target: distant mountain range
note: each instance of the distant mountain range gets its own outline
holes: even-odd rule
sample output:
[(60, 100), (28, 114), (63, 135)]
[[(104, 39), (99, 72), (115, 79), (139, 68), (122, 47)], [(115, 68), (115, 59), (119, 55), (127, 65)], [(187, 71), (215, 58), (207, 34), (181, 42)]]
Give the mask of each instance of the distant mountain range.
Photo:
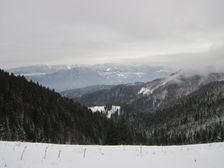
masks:
[(170, 74), (172, 70), (168, 68), (156, 66), (133, 66), (123, 65), (105, 64), (99, 65), (90, 65), (86, 66), (72, 65), (63, 65), (53, 66), (41, 65), (25, 67), (21, 67), (7, 70), (17, 75), (24, 75), (28, 79), (37, 82), (42, 85), (51, 88), (49, 89), (54, 89), (59, 92), (61, 91), (73, 89), (86, 87), (94, 85), (113, 85), (130, 83), (141, 82), (145, 82), (150, 81), (154, 79), (164, 77)]
[(106, 89), (98, 87), (98, 90), (90, 91), (87, 92), (81, 96), (77, 96), (78, 91), (76, 90), (71, 91), (63, 92), (63, 95), (79, 101), (84, 104), (88, 106), (103, 105), (109, 104), (118, 105), (127, 104), (131, 106), (137, 110), (135, 111), (152, 113), (157, 110), (164, 108), (179, 99), (190, 94), (205, 85), (211, 82), (224, 80), (224, 73), (210, 73), (205, 75), (195, 74), (189, 74), (183, 71), (179, 71), (174, 73), (167, 77), (154, 80), (150, 82), (145, 83), (141, 83), (117, 85)]
[(62, 91), (61, 94), (62, 95), (66, 97), (67, 97), (71, 98), (75, 100), (83, 96), (83, 95), (90, 94), (96, 92), (100, 90), (107, 90), (111, 89), (114, 85), (95, 85), (93, 86), (92, 86), (81, 88), (74, 89)]

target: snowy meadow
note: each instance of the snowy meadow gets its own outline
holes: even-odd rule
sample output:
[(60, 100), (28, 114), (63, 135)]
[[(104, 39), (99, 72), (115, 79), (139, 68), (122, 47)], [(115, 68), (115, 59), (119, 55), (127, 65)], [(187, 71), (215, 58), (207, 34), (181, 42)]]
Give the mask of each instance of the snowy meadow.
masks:
[(177, 146), (98, 146), (93, 145), (89, 146), (83, 145), (61, 145), (38, 143), (8, 142), (2, 140), (0, 143), (0, 167), (15, 168), (70, 168), (74, 167), (79, 168), (115, 168), (147, 168), (151, 167), (158, 168), (221, 168), (224, 166), (224, 143), (217, 143), (193, 145)]

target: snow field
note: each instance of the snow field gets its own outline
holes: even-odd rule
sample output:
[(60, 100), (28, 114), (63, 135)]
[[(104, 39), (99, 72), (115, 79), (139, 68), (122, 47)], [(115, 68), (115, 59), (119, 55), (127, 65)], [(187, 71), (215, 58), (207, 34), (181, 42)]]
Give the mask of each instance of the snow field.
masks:
[(224, 143), (203, 144), (197, 145), (175, 146), (103, 146), (67, 145), (61, 145), (37, 143), (7, 142), (0, 140), (0, 168), (76, 168), (152, 168), (220, 168), (224, 168)]

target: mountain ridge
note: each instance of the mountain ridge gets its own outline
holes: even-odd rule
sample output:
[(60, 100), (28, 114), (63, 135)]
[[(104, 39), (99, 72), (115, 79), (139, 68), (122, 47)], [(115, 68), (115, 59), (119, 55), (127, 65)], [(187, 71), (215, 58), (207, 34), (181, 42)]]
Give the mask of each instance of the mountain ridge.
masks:
[[(154, 80), (150, 82), (144, 83), (138, 83), (130, 85), (119, 85), (115, 86), (108, 90), (99, 90), (98, 92), (94, 92), (86, 94), (76, 99), (87, 106), (91, 105), (98, 105), (113, 104), (117, 105), (126, 104), (132, 105), (134, 107), (140, 112), (153, 112), (164, 107), (182, 97), (186, 96), (195, 91), (204, 85), (214, 81), (222, 81), (224, 78), (224, 73), (210, 73), (206, 75), (202, 75), (196, 74), (197, 75), (190, 74), (186, 74), (180, 71), (176, 73), (174, 73), (167, 77)], [(69, 98), (73, 98), (71, 94)]]
[(113, 85), (129, 83), (142, 82), (150, 81), (156, 78), (166, 76), (173, 70), (164, 67), (156, 66), (141, 66), (127, 65), (105, 64), (100, 64), (96, 65), (68, 65), (50, 66), (44, 65), (25, 67), (11, 69), (7, 70), (17, 75), (24, 75), (27, 79), (32, 80), (52, 89), (54, 89), (59, 92), (72, 89), (79, 88), (88, 87), (94, 85)]
[[(48, 143), (79, 144), (114, 144), (127, 143), (126, 140), (131, 143), (130, 137), (124, 137), (118, 132), (123, 130), (117, 125), (121, 122), (115, 122), (107, 118), (105, 114), (98, 113), (94, 113), (86, 107), (77, 102), (75, 102), (70, 99), (63, 97), (58, 93), (54, 92), (54, 91), (42, 86), (31, 81), (27, 81), (24, 76), (16, 76), (13, 74), (0, 70), (0, 140), (17, 141), (42, 142)], [(108, 131), (113, 131), (115, 136), (120, 135), (116, 140), (116, 142), (111, 140), (108, 136)], [(122, 128), (128, 131), (128, 125), (126, 125)]]

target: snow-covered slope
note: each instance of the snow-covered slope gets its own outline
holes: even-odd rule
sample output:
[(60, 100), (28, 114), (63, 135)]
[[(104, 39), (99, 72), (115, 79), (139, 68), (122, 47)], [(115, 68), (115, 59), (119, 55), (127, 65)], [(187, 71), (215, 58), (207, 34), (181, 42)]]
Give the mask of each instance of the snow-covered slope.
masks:
[[(173, 104), (177, 100), (190, 94), (199, 89), (203, 86), (209, 83), (216, 81), (224, 81), (224, 73), (209, 73), (207, 74), (191, 73), (183, 71), (179, 71), (174, 73), (167, 77), (158, 79), (145, 83), (136, 83), (132, 85), (117, 85), (109, 89), (93, 92), (89, 94), (85, 94), (78, 98), (79, 101), (88, 106), (102, 105), (107, 104), (112, 104), (117, 105), (128, 104), (133, 107), (136, 111), (150, 113), (163, 109)], [(67, 94), (69, 98), (73, 98), (76, 100), (71, 94)]]
[(120, 112), (120, 106), (111, 105), (113, 106), (109, 109), (105, 106), (97, 106), (89, 107), (89, 109), (93, 112), (98, 112), (105, 113), (109, 119), (110, 117), (111, 119), (111, 115), (117, 112), (119, 116)]
[(224, 143), (218, 143), (198, 145), (176, 146), (125, 146), (92, 146), (70, 145), (59, 145), (35, 143), (7, 142), (0, 142), (0, 167), (5, 168), (77, 168), (148, 168), (152, 167), (153, 168), (220, 168), (224, 167)]
[(201, 88), (203, 86), (209, 83), (216, 81), (223, 81), (224, 79), (224, 73), (218, 73), (200, 74), (194, 73), (196, 74), (191, 74), (187, 72), (183, 71), (179, 71), (173, 74), (172, 74), (168, 77), (155, 80), (147, 83), (141, 88), (139, 90), (137, 94), (138, 95), (137, 100), (136, 100), (131, 104), (138, 109), (143, 112), (153, 112), (157, 110), (165, 108), (171, 105), (176, 101), (181, 98), (186, 96)]

